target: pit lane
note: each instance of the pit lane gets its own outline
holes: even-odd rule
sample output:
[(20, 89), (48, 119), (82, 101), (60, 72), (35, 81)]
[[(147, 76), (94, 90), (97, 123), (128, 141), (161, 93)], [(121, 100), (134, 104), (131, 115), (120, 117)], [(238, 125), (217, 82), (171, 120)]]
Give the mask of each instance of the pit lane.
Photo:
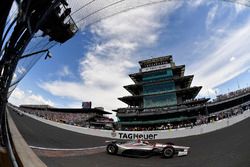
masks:
[[(201, 135), (168, 140), (161, 140), (158, 142), (173, 142), (178, 145), (191, 146), (190, 155), (183, 157), (176, 157), (172, 159), (164, 159), (158, 156), (154, 156), (146, 159), (136, 158), (131, 158), (119, 156), (107, 155), (104, 149), (92, 152), (85, 150), (85, 153), (81, 152), (78, 154), (73, 153), (69, 155), (69, 151), (65, 151), (64, 156), (60, 156), (61, 154), (47, 154), (49, 153), (42, 154), (40, 149), (33, 149), (42, 160), (50, 167), (80, 167), (84, 166), (109, 167), (151, 167), (149, 166), (160, 167), (164, 166), (173, 167), (182, 167), (186, 166), (199, 167), (250, 167), (250, 133), (249, 129), (250, 125), (250, 118), (245, 120), (230, 127), (210, 133)], [(11, 114), (19, 130), (29, 145), (46, 148), (69, 149), (73, 149), (99, 147), (105, 145), (105, 141), (110, 139), (80, 134), (54, 127), (40, 122), (25, 116), (20, 116), (15, 113), (11, 112)]]

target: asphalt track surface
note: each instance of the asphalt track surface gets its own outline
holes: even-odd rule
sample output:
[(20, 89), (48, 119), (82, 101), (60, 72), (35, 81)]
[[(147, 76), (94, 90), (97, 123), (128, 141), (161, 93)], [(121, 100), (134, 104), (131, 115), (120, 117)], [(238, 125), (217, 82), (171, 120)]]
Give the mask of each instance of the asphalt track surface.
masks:
[[(171, 141), (178, 145), (189, 146), (191, 147), (190, 154), (184, 157), (175, 157), (171, 159), (164, 159), (158, 156), (154, 156), (147, 158), (133, 158), (109, 155), (104, 151), (86, 155), (76, 156), (57, 157), (45, 156), (38, 156), (50, 167), (126, 167), (250, 167), (250, 118), (245, 120), (230, 127), (206, 134), (175, 139), (171, 139)], [(108, 139), (80, 134), (72, 132), (51, 126), (32, 119), (26, 116), (21, 116), (11, 112), (11, 114), (19, 130), (29, 145), (53, 148), (86, 148), (105, 145), (104, 141)], [(159, 142), (169, 142), (169, 140), (162, 140)]]

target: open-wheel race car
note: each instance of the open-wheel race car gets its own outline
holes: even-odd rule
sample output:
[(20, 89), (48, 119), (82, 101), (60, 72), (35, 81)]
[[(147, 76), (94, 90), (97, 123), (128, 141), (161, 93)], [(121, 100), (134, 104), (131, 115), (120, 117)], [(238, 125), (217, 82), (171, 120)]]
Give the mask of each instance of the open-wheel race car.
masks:
[(153, 143), (146, 141), (138, 141), (120, 142), (120, 143), (116, 141), (106, 141), (110, 144), (107, 145), (106, 150), (108, 154), (116, 155), (121, 155), (133, 157), (148, 157), (154, 155), (162, 155), (162, 157), (167, 158), (171, 158), (176, 155), (177, 156), (184, 156), (188, 154), (190, 147), (180, 146), (175, 145), (172, 143), (168, 143), (164, 144), (160, 143)]

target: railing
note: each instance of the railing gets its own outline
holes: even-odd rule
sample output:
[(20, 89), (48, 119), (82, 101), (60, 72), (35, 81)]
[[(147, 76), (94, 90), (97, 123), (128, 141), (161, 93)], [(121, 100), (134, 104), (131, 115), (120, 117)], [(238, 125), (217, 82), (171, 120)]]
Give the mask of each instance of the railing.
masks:
[(177, 107), (173, 106), (174, 107), (169, 107), (154, 109), (145, 109), (142, 111), (141, 112), (139, 108), (128, 108), (120, 109), (120, 111), (116, 113), (118, 117), (127, 116), (134, 116), (141, 115), (139, 116), (152, 115), (165, 114), (179, 112), (190, 110), (194, 110), (196, 109), (203, 108), (206, 106), (202, 104), (203, 105), (192, 106), (194, 107), (188, 107), (184, 105), (182, 106)]

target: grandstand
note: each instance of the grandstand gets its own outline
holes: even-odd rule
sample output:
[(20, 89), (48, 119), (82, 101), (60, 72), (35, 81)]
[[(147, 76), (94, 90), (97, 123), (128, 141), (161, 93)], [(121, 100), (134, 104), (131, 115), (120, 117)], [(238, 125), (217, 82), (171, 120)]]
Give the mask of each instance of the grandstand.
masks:
[(119, 108), (116, 110), (118, 119), (118, 127), (124, 130), (129, 129), (147, 129), (154, 130), (160, 127), (175, 127), (192, 126), (197, 124), (210, 122), (237, 114), (249, 108), (250, 104), (250, 88), (245, 88), (226, 94), (217, 96), (217, 98), (211, 101), (209, 98), (196, 98), (197, 95), (202, 87), (200, 86), (196, 86), (190, 87), (194, 76), (192, 75), (185, 76), (184, 73), (185, 69), (185, 65), (175, 65), (172, 56), (165, 56), (146, 60), (144, 60), (139, 62), (141, 68), (138, 73), (130, 74), (130, 77), (136, 84), (124, 86), (124, 88), (133, 95), (117, 98), (129, 106), (125, 108)]
[(110, 128), (113, 123), (113, 119), (109, 118), (104, 115), (109, 114), (111, 114), (109, 112), (102, 110), (104, 109), (100, 107), (92, 108), (57, 108), (47, 105), (21, 105), (20, 104), (19, 109), (29, 114), (32, 114), (49, 120), (68, 124), (72, 125), (85, 127), (100, 128)]

